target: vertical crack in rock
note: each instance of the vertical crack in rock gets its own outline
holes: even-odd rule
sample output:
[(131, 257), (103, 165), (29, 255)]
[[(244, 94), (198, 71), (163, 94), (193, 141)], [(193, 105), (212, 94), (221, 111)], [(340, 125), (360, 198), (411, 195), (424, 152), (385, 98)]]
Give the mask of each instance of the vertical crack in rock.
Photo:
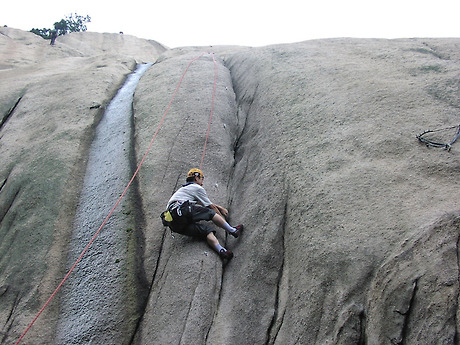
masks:
[[(143, 203), (140, 191), (139, 181), (137, 177), (132, 181), (131, 191), (131, 195), (134, 223), (135, 221), (133, 241), (130, 247), (132, 248), (133, 262), (135, 272), (134, 277), (136, 281), (134, 287), (137, 292), (136, 297), (137, 299), (136, 308), (133, 313), (137, 319), (129, 344), (133, 343), (133, 340), (144, 314), (153, 281), (148, 280), (144, 265), (143, 258), (145, 254), (143, 250), (145, 247), (145, 239), (144, 232), (146, 225)], [(137, 169), (136, 154), (134, 116), (131, 116), (131, 125), (130, 152), (129, 157), (131, 174), (133, 175)], [(131, 113), (134, 114), (134, 106), (132, 103)]]
[[(7, 318), (3, 327), (3, 329), (0, 333), (2, 336), (0, 343), (4, 344), (7, 339), (8, 339), (10, 330), (13, 325), (15, 319), (13, 315), (14, 315), (16, 309), (19, 304), (21, 299), (20, 294), (20, 292), (17, 292), (15, 296), (14, 300)], [(6, 288), (5, 293), (6, 291), (9, 288)]]
[[(139, 316), (135, 327), (131, 336), (131, 339), (128, 344), (134, 344), (138, 342), (136, 338), (139, 334), (139, 330), (141, 329), (152, 290), (153, 290), (155, 281), (161, 280), (161, 277), (158, 277), (159, 270), (161, 259), (163, 256), (166, 238), (170, 230), (165, 226), (158, 251), (158, 254), (155, 266), (153, 270), (153, 273), (150, 279), (145, 286), (145, 283), (148, 279), (144, 267), (142, 256), (146, 254), (141, 251), (144, 246), (144, 238), (143, 233), (141, 236), (141, 229), (136, 229), (142, 238), (140, 243), (138, 243), (137, 254), (140, 255), (139, 263), (142, 267), (143, 276), (141, 283), (145, 288), (145, 293), (139, 301), (140, 305), (139, 312)], [(139, 211), (140, 222), (142, 222), (142, 229), (145, 225), (145, 219), (143, 213), (140, 211), (144, 209), (142, 203), (142, 198), (140, 194), (138, 181), (136, 178), (136, 187), (137, 193), (135, 198), (139, 200), (139, 204), (137, 207), (138, 213)], [(173, 194), (176, 189), (182, 175), (178, 174), (175, 185), (172, 190), (171, 195)], [(132, 168), (136, 170), (135, 161), (136, 153), (132, 154)], [(134, 132), (133, 134), (133, 143), (134, 145)], [(133, 150), (135, 146), (133, 145)]]
[[(7, 200), (6, 201), (0, 209), (0, 223), (2, 223), (5, 217), (8, 213), (12, 207), (15, 201), (18, 196), (20, 191), (20, 186), (10, 197), (6, 196)], [(6, 184), (6, 179), (5, 182)]]
[(251, 109), (256, 98), (258, 94), (259, 83), (255, 85), (251, 93), (244, 91), (244, 95), (240, 87), (235, 83), (235, 77), (232, 73), (232, 68), (224, 60), (224, 65), (229, 72), (230, 76), (231, 88), (235, 94), (236, 102), (236, 130), (237, 128), (236, 138), (234, 142), (233, 147), (234, 168), (244, 155), (239, 151), (241, 139), (245, 133), (248, 123), (248, 116), (251, 112)]
[(414, 307), (416, 294), (418, 289), (418, 282), (419, 278), (416, 278), (412, 284), (411, 295), (406, 311), (402, 311), (396, 310), (394, 311), (396, 312), (404, 317), (403, 319), (403, 323), (401, 333), (401, 337), (399, 340), (395, 341), (395, 344), (400, 345), (404, 345), (409, 331), (409, 326), (411, 315), (411, 313)]
[[(220, 275), (220, 282), (221, 282), (218, 293), (216, 306), (215, 306), (211, 324), (210, 324), (204, 337), (204, 344), (208, 344), (208, 339), (214, 323), (216, 319), (217, 311), (219, 310), (219, 306), (221, 301), (222, 292), (223, 278), (224, 271), (223, 269)], [(219, 275), (218, 274), (217, 270), (214, 270), (216, 276)], [(216, 282), (218, 280), (216, 277)]]
[(267, 330), (267, 336), (265, 344), (275, 344), (279, 332), (283, 323), (286, 310), (285, 300), (284, 302), (281, 300), (283, 295), (283, 278), (285, 274), (285, 237), (287, 225), (288, 217), (288, 209), (289, 191), (285, 178), (283, 182), (283, 195), (285, 195), (283, 214), (283, 217), (281, 221), (282, 227), (281, 231), (282, 241), (282, 261), (279, 272), (277, 280), (277, 287), (275, 299), (274, 312), (271, 322)]
[[(247, 225), (250, 230), (244, 238), (243, 249), (255, 248), (254, 241), (264, 241), (262, 248), (270, 243), (274, 246), (272, 255), (264, 253), (244, 253), (245, 259), (252, 262), (243, 263), (246, 275), (234, 281), (226, 280), (226, 286), (220, 297), (219, 311), (207, 341), (212, 342), (232, 343), (237, 341), (238, 336), (232, 333), (231, 328), (237, 327), (244, 319), (244, 325), (239, 326), (246, 334), (246, 341), (270, 344), (275, 342), (284, 320), (286, 304), (285, 288), (286, 272), (284, 252), (285, 248), (285, 233), (287, 225), (288, 200), (287, 181), (281, 181), (268, 190), (264, 188), (253, 188), (250, 184), (270, 184), (270, 172), (283, 169), (277, 166), (281, 160), (271, 163), (270, 156), (276, 156), (276, 140), (279, 128), (273, 128), (271, 119), (263, 116), (264, 110), (261, 100), (266, 91), (259, 79), (259, 74), (252, 69), (248, 70), (237, 61), (231, 58), (227, 62), (236, 99), (236, 126), (233, 130), (233, 164), (228, 186), (230, 203), (233, 207), (233, 200), (245, 199), (234, 208), (246, 218)], [(258, 205), (258, 199), (264, 199), (276, 203), (277, 217), (269, 217), (265, 211), (271, 208)], [(248, 298), (253, 295), (255, 300), (262, 300), (246, 306), (243, 300)], [(241, 321), (228, 310), (241, 311)], [(257, 270), (254, 260), (265, 262)], [(259, 197), (252, 203), (246, 199), (255, 195)], [(232, 298), (232, 289), (242, 295)], [(260, 280), (260, 288), (251, 279)], [(257, 322), (254, 318), (255, 314), (261, 318)], [(231, 267), (228, 272), (236, 273)], [(269, 126), (270, 134), (265, 133)], [(244, 183), (247, 188), (241, 187)], [(245, 289), (245, 283), (249, 284)]]
[[(245, 148), (241, 149), (241, 141), (244, 134), (246, 130), (247, 122), (247, 113), (246, 115), (244, 124), (239, 133), (233, 145), (233, 163), (232, 168), (229, 176), (233, 176), (239, 162), (243, 159), (244, 155), (244, 149)], [(246, 162), (247, 163), (243, 165), (244, 171), (242, 172), (242, 176), (245, 176), (248, 171), (250, 165)], [(229, 178), (228, 180), (227, 189), (229, 189), (233, 182), (232, 183), (233, 178)], [(233, 196), (229, 196), (229, 204), (230, 206), (233, 199)], [(239, 114), (240, 110), (238, 110)]]
[(0, 131), (12, 115), (23, 97), (23, 96), (24, 95), (20, 96), (9, 110), (3, 116), (0, 122)]
[[(7, 176), (1, 186), (0, 205), (0, 225), (2, 229), (2, 235), (0, 238), (0, 259), (3, 267), (7, 266), (11, 253), (15, 251), (14, 244), (20, 235), (20, 232), (14, 229), (13, 225), (18, 214), (17, 210), (12, 209), (15, 203), (21, 190), (20, 184), (13, 186), (5, 187), (8, 177)], [(21, 299), (21, 294), (13, 284), (5, 283), (5, 280), (1, 279), (4, 285), (0, 285), (0, 298), (4, 307), (4, 313), (3, 324), (0, 329), (0, 344), (4, 344), (12, 335), (10, 334), (16, 319), (16, 310)]]
[[(240, 154), (241, 145), (241, 141), (244, 134), (245, 133), (248, 120), (248, 111), (254, 99), (252, 98), (248, 104), (238, 100), (235, 90), (234, 78), (229, 67), (224, 60), (223, 65), (227, 70), (230, 77), (229, 79), (231, 91), (235, 93), (236, 99), (236, 111), (234, 112), (235, 124), (235, 128), (233, 134), (233, 141), (231, 149), (233, 153), (233, 163), (230, 169), (227, 181), (227, 190), (231, 189), (232, 184), (234, 177), (234, 173), (239, 161), (243, 158), (243, 154)], [(226, 265), (222, 264), (222, 269), (219, 276), (216, 277), (216, 281), (220, 282), (217, 293), (214, 312), (211, 318), (212, 321), (208, 328), (206, 333), (204, 336), (204, 344), (208, 344), (211, 340), (212, 336), (211, 334), (215, 324), (219, 324), (218, 317), (219, 309), (223, 308), (224, 289), (223, 289), (226, 271)], [(232, 193), (227, 193), (227, 203), (230, 214), (232, 213), (233, 197)], [(225, 232), (225, 241), (223, 244), (226, 248), (228, 245), (229, 234)], [(216, 270), (216, 275), (218, 275), (218, 271)], [(245, 169), (248, 168), (246, 163)]]
[[(204, 337), (204, 344), (208, 344), (208, 339), (214, 323), (216, 320), (217, 314), (220, 308), (222, 300), (223, 292), (224, 278), (226, 270), (225, 269), (226, 265), (222, 263), (222, 269), (219, 277), (216, 278), (216, 281), (219, 281), (220, 283), (218, 288), (219, 290), (217, 294), (217, 301), (212, 318), (212, 323), (210, 324)], [(226, 234), (226, 239), (224, 245), (225, 246), (227, 246), (227, 240), (229, 236), (230, 235)], [(218, 275), (218, 270), (215, 270), (215, 274)], [(200, 272), (200, 279), (201, 277), (201, 270)], [(230, 202), (229, 200), (229, 206), (230, 204), (231, 200)]]
[(364, 310), (362, 310), (359, 315), (359, 339), (357, 345), (365, 345), (366, 343), (366, 314)]
[(8, 178), (5, 178), (1, 184), (0, 187), (0, 193), (2, 191), (7, 182)]
[(19, 292), (17, 292), (12, 306), (10, 310), (10, 312), (5, 323), (5, 324), (9, 324), (7, 323), (10, 322), (11, 319), (17, 306), (19, 303), (20, 299)]
[[(254, 98), (251, 99), (250, 103), (244, 111), (242, 108), (242, 101), (238, 100), (238, 96), (236, 94), (237, 104), (237, 110), (235, 115), (237, 120), (237, 130), (236, 137), (233, 144), (233, 163), (227, 185), (228, 190), (232, 184), (232, 177), (238, 164), (244, 156), (244, 149), (241, 149), (241, 141), (246, 131), (247, 126), (248, 122), (248, 115), (251, 106), (253, 102)], [(232, 87), (233, 91), (235, 89), (233, 77), (229, 68), (229, 72), (231, 76)], [(248, 164), (244, 164), (244, 168), (243, 177), (246, 173), (248, 168)], [(233, 198), (233, 197), (229, 196), (229, 206), (230, 208)], [(244, 122), (239, 120), (244, 116)]]
[(187, 329), (190, 321), (192, 324), (194, 321), (193, 319), (189, 321), (190, 317), (191, 312), (192, 314), (192, 310), (194, 303), (194, 301), (197, 295), (197, 289), (200, 284), (202, 276), (203, 270), (203, 259), (201, 262), (201, 266), (199, 270), (199, 274), (197, 280), (196, 278), (196, 283), (193, 288), (193, 292), (192, 296), (189, 301), (189, 304), (187, 309), (187, 313), (185, 317), (185, 321), (183, 324), (183, 328), (181, 332), (180, 344), (185, 344), (187, 343), (186, 338), (184, 341), (184, 337), (187, 337)]
[(425, 344), (440, 343), (453, 344), (458, 342), (457, 328), (459, 295), (458, 287), (459, 277), (459, 222), (458, 211), (446, 213), (434, 222), (426, 225), (410, 239), (405, 240), (400, 249), (377, 270), (369, 296), (366, 324), (366, 337), (367, 343), (379, 343), (389, 342), (400, 345), (413, 344), (421, 340)]
[[(148, 283), (147, 290), (145, 294), (140, 302), (141, 304), (139, 312), (139, 316), (135, 327), (131, 335), (131, 338), (127, 345), (136, 344), (136, 338), (140, 329), (142, 325), (143, 320), (145, 316), (146, 310), (150, 296), (152, 292), (154, 283), (159, 269), (160, 259), (162, 257), (165, 240), (168, 231), (165, 227), (162, 238), (154, 271), (150, 280)], [(148, 278), (145, 276), (146, 280)], [(144, 273), (145, 275), (145, 270)]]

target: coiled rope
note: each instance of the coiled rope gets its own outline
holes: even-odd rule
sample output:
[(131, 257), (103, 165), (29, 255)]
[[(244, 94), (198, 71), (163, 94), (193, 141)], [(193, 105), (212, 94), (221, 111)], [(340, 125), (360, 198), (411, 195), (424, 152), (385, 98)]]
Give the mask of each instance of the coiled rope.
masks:
[[(427, 130), (420, 134), (416, 136), (419, 141), (427, 145), (428, 146), (444, 148), (449, 151), (451, 150), (451, 147), (453, 143), (457, 140), (460, 135), (460, 125), (456, 125), (458, 126), (454, 126), (435, 130)], [(456, 133), (451, 141), (447, 143), (442, 143), (429, 139), (425, 138), (424, 136), (430, 133), (432, 133), (450, 130), (452, 129), (457, 129)]]
[(215, 73), (214, 74), (214, 81), (209, 121), (204, 144), (200, 167), (202, 169), (209, 135), (213, 113), (215, 96), (217, 81), (217, 63), (213, 53), (208, 53), (203, 52), (198, 56), (194, 58), (189, 62), (180, 79), (168, 105), (148, 147), (137, 168), (129, 182), (120, 196), (96, 232), (83, 250), (80, 255), (54, 291), (34, 318), (27, 327), (15, 344), (19, 344), (39, 317), (43, 312), (79, 263), (89, 248), (95, 240), (127, 192), (138, 173), (153, 145), (158, 133), (162, 126), (168, 112), (180, 86), (191, 64), (207, 53), (212, 55)]

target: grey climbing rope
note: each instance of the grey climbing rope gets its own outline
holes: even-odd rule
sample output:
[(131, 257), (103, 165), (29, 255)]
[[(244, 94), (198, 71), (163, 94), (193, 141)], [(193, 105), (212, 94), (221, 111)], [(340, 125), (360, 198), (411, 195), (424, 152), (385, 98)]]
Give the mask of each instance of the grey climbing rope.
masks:
[[(419, 141), (427, 145), (428, 146), (444, 148), (449, 151), (451, 150), (451, 147), (454, 142), (459, 138), (460, 134), (460, 125), (456, 125), (458, 126), (454, 126), (435, 130), (427, 130), (420, 134), (416, 136)], [(429, 133), (433, 133), (443, 131), (451, 130), (452, 129), (456, 129), (456, 133), (454, 137), (451, 141), (447, 143), (443, 143), (428, 139), (424, 137), (425, 135)]]

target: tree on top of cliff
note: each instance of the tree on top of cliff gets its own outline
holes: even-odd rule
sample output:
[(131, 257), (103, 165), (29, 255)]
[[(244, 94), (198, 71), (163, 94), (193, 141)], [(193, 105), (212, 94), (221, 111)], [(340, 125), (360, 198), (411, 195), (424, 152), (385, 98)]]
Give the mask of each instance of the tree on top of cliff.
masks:
[[(76, 13), (67, 16), (59, 21), (54, 23), (54, 29), (59, 36), (64, 35), (68, 33), (74, 32), (87, 31), (86, 23), (92, 22), (89, 15), (83, 16), (79, 15)], [(30, 32), (34, 33), (46, 39), (51, 39), (53, 29), (46, 29), (48, 28), (39, 29), (33, 28)]]

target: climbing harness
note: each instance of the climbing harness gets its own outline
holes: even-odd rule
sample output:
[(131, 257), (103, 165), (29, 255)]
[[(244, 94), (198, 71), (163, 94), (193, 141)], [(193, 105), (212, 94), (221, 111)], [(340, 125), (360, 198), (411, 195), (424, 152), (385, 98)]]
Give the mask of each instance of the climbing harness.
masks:
[[(454, 126), (435, 130), (427, 130), (420, 134), (416, 136), (419, 141), (427, 145), (428, 146), (444, 148), (449, 151), (451, 150), (451, 147), (453, 143), (457, 140), (460, 135), (460, 125), (456, 125), (458, 126)], [(428, 139), (424, 136), (430, 133), (440, 132), (444, 131), (453, 130), (451, 129), (456, 129), (456, 133), (451, 141), (447, 143), (442, 143), (429, 139)]]
[(136, 170), (119, 198), (102, 223), (73, 265), (59, 284), (32, 321), (27, 327), (15, 344), (15, 345), (19, 344), (30, 329), (49, 304), (73, 271), (97, 237), (127, 192), (133, 182), (151, 149), (159, 131), (161, 128), (168, 112), (179, 88), (191, 64), (206, 54), (210, 54), (213, 60), (215, 72), (210, 114), (203, 150), (200, 166), (200, 169), (202, 169), (208, 140), (213, 113), (217, 81), (217, 63), (213, 53), (208, 53), (204, 52), (194, 58), (189, 62), (182, 75), (168, 105), (148, 147)]

